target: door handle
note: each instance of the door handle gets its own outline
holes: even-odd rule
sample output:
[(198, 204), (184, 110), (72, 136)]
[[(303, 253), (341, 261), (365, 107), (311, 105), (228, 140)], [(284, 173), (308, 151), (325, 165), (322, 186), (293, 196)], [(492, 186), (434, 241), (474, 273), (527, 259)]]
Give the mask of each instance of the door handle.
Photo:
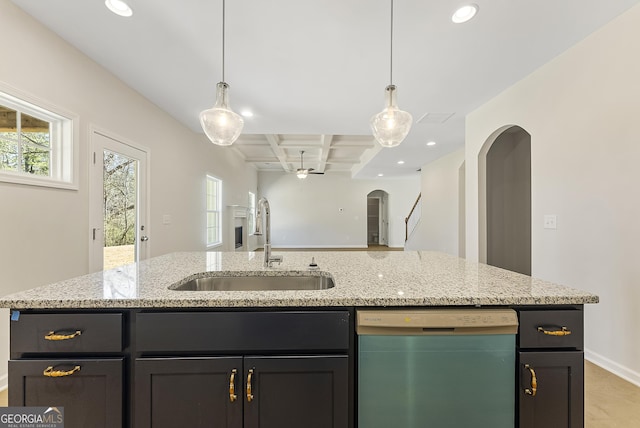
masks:
[(255, 370), (251, 369), (248, 371), (246, 392), (247, 400), (249, 402), (253, 401), (254, 397), (252, 393), (252, 376)]
[(537, 329), (537, 331), (542, 333), (546, 335), (555, 336), (566, 336), (572, 334), (571, 330), (568, 330), (566, 326), (562, 326), (560, 330), (548, 330), (544, 328), (539, 326)]
[(55, 370), (53, 366), (49, 366), (43, 371), (43, 375), (47, 377), (63, 377), (70, 376), (77, 372), (81, 371), (81, 367), (77, 364), (73, 369), (65, 371), (63, 370)]
[(149, 240), (149, 237), (145, 235), (144, 235), (140, 237), (140, 239), (143, 243), (144, 242)]
[(537, 377), (534, 369), (530, 365), (526, 364), (524, 365), (525, 369), (528, 369), (531, 375), (531, 388), (527, 388), (524, 390), (525, 394), (530, 395), (533, 397), (536, 396), (537, 392)]
[(229, 384), (229, 396), (230, 402), (232, 402), (236, 401), (237, 397), (235, 393), (235, 376), (238, 370), (234, 369), (231, 372)]

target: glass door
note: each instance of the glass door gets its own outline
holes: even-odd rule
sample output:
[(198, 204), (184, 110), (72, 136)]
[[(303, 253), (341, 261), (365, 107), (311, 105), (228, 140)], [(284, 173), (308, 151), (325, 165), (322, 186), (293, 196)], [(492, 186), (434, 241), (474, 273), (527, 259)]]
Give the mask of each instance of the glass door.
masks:
[(93, 214), (91, 237), (91, 259), (92, 271), (106, 270), (133, 263), (146, 258), (149, 237), (146, 225), (146, 166), (147, 152), (94, 131), (92, 135), (93, 150), (91, 210)]

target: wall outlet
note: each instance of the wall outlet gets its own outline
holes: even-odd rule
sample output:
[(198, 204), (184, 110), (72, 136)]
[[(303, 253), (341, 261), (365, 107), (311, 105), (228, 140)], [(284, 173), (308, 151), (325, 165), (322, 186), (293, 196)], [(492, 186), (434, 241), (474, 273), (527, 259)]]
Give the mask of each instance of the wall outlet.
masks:
[(544, 215), (544, 229), (557, 229), (557, 216), (555, 215)]

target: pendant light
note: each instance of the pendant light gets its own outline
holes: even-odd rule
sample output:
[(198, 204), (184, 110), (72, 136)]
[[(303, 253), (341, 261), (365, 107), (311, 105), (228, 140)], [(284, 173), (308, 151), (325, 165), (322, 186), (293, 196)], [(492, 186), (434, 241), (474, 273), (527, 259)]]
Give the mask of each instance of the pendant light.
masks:
[(385, 94), (386, 106), (381, 112), (373, 116), (370, 123), (375, 139), (384, 147), (394, 147), (399, 145), (405, 138), (409, 132), (412, 122), (412, 117), (410, 113), (400, 110), (397, 105), (396, 94), (397, 89), (393, 82), (392, 74), (393, 70), (393, 0), (391, 0), (391, 20), (390, 79), (390, 83), (385, 89)]
[(130, 5), (126, 2), (122, 0), (105, 0), (105, 4), (108, 9), (115, 14), (124, 17), (130, 17), (133, 15), (133, 11)]
[(225, 69), (225, 0), (222, 0), (222, 81), (217, 84), (216, 97), (215, 105), (211, 108), (200, 112), (200, 122), (203, 129), (208, 138), (215, 144), (223, 146), (229, 146), (238, 138), (241, 133), (244, 123), (242, 117), (230, 109), (228, 98), (228, 91), (229, 85), (224, 81), (225, 77), (224, 73)]

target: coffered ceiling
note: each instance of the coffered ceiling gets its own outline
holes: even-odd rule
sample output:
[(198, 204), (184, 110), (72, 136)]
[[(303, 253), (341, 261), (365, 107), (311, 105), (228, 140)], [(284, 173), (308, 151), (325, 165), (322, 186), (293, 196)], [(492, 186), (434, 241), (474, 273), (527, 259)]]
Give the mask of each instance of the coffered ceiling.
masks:
[[(422, 165), (464, 146), (464, 116), (549, 61), (640, 1), (634, 0), (474, 0), (480, 6), (478, 16), (466, 24), (453, 24), (450, 19), (461, 0), (395, 0), (393, 82), (397, 85), (399, 107), (413, 114), (414, 126), (402, 146), (382, 150), (372, 138), (368, 119), (384, 107), (384, 88), (390, 81), (390, 0), (226, 0), (226, 80), (230, 87), (230, 104), (235, 111), (251, 110), (254, 116), (245, 119), (245, 131), (233, 148), (260, 170), (296, 170), (301, 150), (305, 150), (305, 166), (321, 171), (348, 171), (357, 178), (413, 176)], [(102, 0), (12, 0), (17, 5), (196, 133), (201, 131), (197, 114), (214, 104), (215, 86), (221, 79), (221, 46), (222, 0), (130, 0), (135, 15), (128, 19), (111, 14)]]

